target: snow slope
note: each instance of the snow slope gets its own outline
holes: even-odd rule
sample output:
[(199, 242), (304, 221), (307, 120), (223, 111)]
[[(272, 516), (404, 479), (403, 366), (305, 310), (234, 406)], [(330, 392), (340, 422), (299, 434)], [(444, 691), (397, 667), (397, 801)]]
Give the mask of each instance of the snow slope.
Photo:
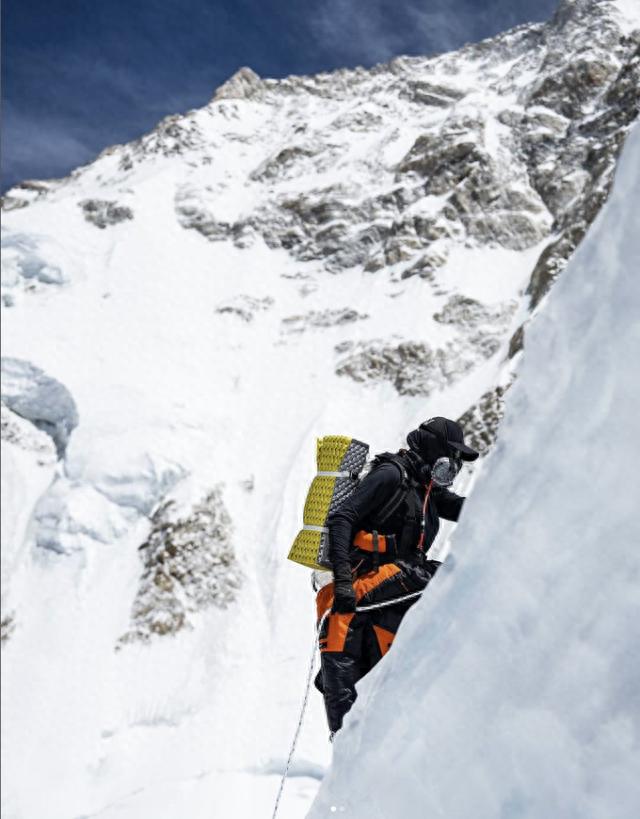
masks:
[(623, 152), (612, 195), (531, 328), (519, 379), (509, 395), (498, 445), (476, 487), (452, 543), (458, 558), (454, 572), (435, 580), (430, 594), (411, 611), (388, 659), (360, 685), (360, 697), (335, 745), (335, 757), (309, 817), (317, 819), (335, 814), (355, 819), (442, 817), (449, 819), (548, 819), (632, 819), (640, 809), (637, 757), (640, 738), (640, 659), (637, 636), (640, 525), (638, 521), (640, 382), (635, 364), (640, 359), (640, 239), (636, 225), (640, 183), (640, 128), (635, 127)]
[[(544, 309), (544, 295), (607, 196), (619, 151), (639, 104), (640, 10), (619, 2), (565, 1), (550, 24), (523, 27), (451, 54), (395, 60), (382, 66), (270, 81), (243, 69), (203, 109), (167, 119), (135, 143), (112, 147), (65, 179), (24, 183), (6, 194), (2, 216), (2, 346), (23, 392), (2, 408), (3, 510), (2, 816), (11, 819), (252, 817), (269, 813), (297, 717), (314, 623), (308, 571), (285, 561), (312, 472), (315, 436), (343, 432), (369, 441), (374, 452), (399, 446), (411, 426), (436, 412), (456, 417), (471, 409), (482, 433), (494, 438), (504, 388), (513, 377), (533, 301)], [(330, 758), (322, 702), (314, 695), (280, 816), (294, 819), (308, 810)], [(40, 397), (53, 387), (65, 396), (58, 418), (43, 417)], [(55, 422), (65, 429), (57, 449), (40, 435)]]

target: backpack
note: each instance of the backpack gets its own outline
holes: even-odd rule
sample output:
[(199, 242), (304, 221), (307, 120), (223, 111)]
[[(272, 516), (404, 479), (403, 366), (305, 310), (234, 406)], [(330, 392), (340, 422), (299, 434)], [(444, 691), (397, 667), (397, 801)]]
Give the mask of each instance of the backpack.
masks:
[(398, 489), (376, 516), (376, 525), (381, 525), (400, 505), (405, 499), (410, 486), (410, 479), (404, 466), (398, 457), (391, 455), (378, 456), (373, 462), (367, 462), (369, 446), (359, 440), (343, 436), (327, 436), (317, 439), (316, 459), (318, 471), (308, 491), (303, 511), (303, 526), (296, 537), (288, 555), (288, 559), (315, 570), (331, 569), (327, 520), (353, 493), (364, 476), (380, 463), (393, 462), (400, 470), (402, 481)]

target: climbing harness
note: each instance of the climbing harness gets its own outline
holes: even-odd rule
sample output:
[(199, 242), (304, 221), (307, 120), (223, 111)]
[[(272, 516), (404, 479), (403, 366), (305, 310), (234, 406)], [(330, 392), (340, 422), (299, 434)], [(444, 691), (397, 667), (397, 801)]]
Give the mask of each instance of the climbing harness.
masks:
[[(314, 631), (314, 637), (306, 684), (306, 688), (300, 712), (292, 743), (281, 780), (272, 815), (272, 819), (276, 819), (285, 783), (295, 751), (303, 723), (309, 697), (315, 665), (317, 648), (317, 639), (326, 619), (332, 610), (328, 608), (320, 619)], [(383, 608), (393, 605), (421, 596), (425, 589), (390, 600), (364, 606), (356, 606), (355, 612), (369, 611)]]

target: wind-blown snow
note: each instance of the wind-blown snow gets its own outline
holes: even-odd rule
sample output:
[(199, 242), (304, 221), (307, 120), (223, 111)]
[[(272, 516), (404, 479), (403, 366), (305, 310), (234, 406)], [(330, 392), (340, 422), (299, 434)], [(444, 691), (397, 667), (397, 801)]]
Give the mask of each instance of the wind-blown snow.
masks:
[(498, 445), (471, 498), (453, 539), (456, 569), (434, 581), (429, 594), (407, 617), (391, 654), (360, 686), (360, 696), (336, 742), (333, 763), (311, 812), (312, 819), (337, 815), (358, 819), (438, 817), (473, 819), (633, 819), (640, 809), (637, 757), (640, 738), (640, 661), (636, 623), (640, 608), (640, 524), (638, 520), (640, 384), (636, 368), (640, 355), (640, 237), (637, 224), (640, 184), (640, 129), (637, 125), (628, 139), (617, 174), (613, 194), (531, 328), (519, 379), (509, 395)]

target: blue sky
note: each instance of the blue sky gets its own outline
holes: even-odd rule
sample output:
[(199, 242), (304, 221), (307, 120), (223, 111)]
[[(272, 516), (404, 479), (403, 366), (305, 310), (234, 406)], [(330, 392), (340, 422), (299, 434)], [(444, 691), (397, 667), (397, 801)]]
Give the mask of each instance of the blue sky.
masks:
[(549, 18), (557, 5), (557, 0), (4, 0), (2, 7), (2, 190), (22, 179), (62, 176), (110, 144), (128, 141), (151, 129), (163, 116), (206, 104), (220, 83), (245, 64), (264, 76), (277, 77), (358, 65), (369, 66), (400, 54), (428, 54), (452, 49), (524, 22)]

